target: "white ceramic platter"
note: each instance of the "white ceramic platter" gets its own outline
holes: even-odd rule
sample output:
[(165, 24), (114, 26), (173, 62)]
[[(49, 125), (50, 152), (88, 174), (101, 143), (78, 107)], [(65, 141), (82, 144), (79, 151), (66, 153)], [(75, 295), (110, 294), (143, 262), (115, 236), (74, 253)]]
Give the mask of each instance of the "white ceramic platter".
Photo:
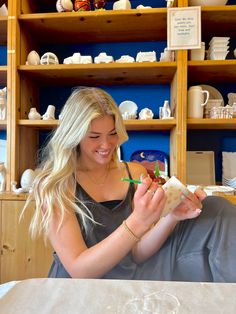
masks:
[(222, 94), (215, 88), (209, 85), (199, 85), (201, 86), (203, 90), (207, 90), (209, 93), (209, 99), (222, 99), (222, 104), (220, 105), (224, 106), (224, 100)]
[(136, 114), (138, 107), (135, 102), (128, 100), (121, 102), (119, 106), (119, 109), (122, 114), (124, 114), (126, 112), (129, 114)]

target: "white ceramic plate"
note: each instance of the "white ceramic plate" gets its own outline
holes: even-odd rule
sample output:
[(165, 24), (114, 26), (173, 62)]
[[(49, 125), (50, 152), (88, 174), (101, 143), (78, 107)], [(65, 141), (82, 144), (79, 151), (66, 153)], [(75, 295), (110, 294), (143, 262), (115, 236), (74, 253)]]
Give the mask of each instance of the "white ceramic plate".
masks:
[(126, 112), (131, 115), (136, 114), (138, 107), (135, 102), (128, 100), (121, 102), (119, 106), (119, 109), (122, 115), (123, 114)]
[(214, 186), (206, 186), (205, 185), (204, 190), (207, 194), (208, 195), (213, 195), (214, 192), (219, 192), (227, 194), (229, 194), (233, 195), (234, 193), (234, 188), (227, 186), (216, 186), (212, 185)]
[(201, 86), (203, 90), (207, 90), (209, 93), (209, 99), (222, 99), (222, 104), (220, 105), (224, 106), (224, 100), (222, 94), (215, 88), (209, 85), (199, 85)]

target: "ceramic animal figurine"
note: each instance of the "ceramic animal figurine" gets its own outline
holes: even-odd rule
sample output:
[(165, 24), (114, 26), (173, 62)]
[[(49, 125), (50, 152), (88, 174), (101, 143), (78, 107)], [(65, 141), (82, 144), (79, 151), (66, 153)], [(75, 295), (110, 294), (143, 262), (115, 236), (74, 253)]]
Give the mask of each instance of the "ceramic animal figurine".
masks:
[(45, 113), (42, 117), (43, 120), (52, 120), (50, 119), (54, 120), (55, 118), (55, 106), (51, 105), (49, 105)]
[(19, 188), (17, 188), (17, 182), (15, 181), (14, 180), (11, 184), (12, 191), (17, 194), (23, 193), (27, 193), (30, 192), (33, 184), (33, 182), (37, 174), (36, 170), (28, 169), (26, 169), (23, 173), (21, 177), (20, 183), (21, 187)]
[(131, 4), (129, 0), (119, 0), (115, 2), (114, 2), (113, 6), (113, 10), (126, 10), (131, 9)]
[(27, 65), (39, 65), (40, 63), (40, 57), (38, 53), (34, 50), (30, 51), (30, 52), (27, 57), (26, 64)]
[(139, 119), (142, 120), (148, 120), (153, 119), (154, 114), (153, 114), (152, 110), (148, 108), (145, 108), (141, 110), (139, 114)]
[(89, 0), (75, 0), (74, 5), (74, 10), (77, 11), (90, 11), (91, 9), (91, 5)]
[(34, 108), (31, 108), (29, 113), (28, 116), (29, 120), (39, 120), (41, 119), (41, 115), (37, 112), (36, 108), (32, 107)]
[(139, 51), (141, 52), (138, 52), (136, 58), (136, 62), (153, 62), (157, 61), (156, 57), (156, 53), (155, 51), (143, 52)]
[(69, 12), (73, 11), (73, 4), (71, 0), (57, 0), (56, 4), (56, 8), (58, 12)]
[(40, 60), (40, 64), (44, 65), (55, 64), (59, 64), (58, 58), (57, 57), (54, 53), (48, 52), (46, 53), (42, 56)]
[(6, 168), (4, 164), (4, 162), (0, 162), (0, 192), (4, 192), (6, 188)]
[(93, 5), (95, 10), (103, 10), (105, 9), (106, 1), (107, 0), (93, 0)]
[(149, 6), (144, 6), (141, 4), (137, 6), (136, 9), (149, 9), (153, 7)]
[(94, 58), (94, 61), (96, 64), (101, 63), (109, 63), (114, 62), (114, 60), (113, 56), (108, 56), (105, 52), (101, 52), (98, 56)]
[(92, 57), (90, 56), (81, 56), (81, 54), (79, 53), (74, 53), (73, 55), (64, 59), (63, 62), (65, 64), (87, 64), (92, 63)]
[(6, 119), (6, 115), (7, 101), (6, 94), (7, 96), (7, 89), (6, 87), (2, 89), (0, 89), (0, 120), (4, 120)]
[(42, 118), (40, 113), (37, 112), (36, 108), (30, 108), (30, 111), (28, 115), (29, 120), (41, 120), (41, 118)]
[(135, 61), (136, 60), (132, 57), (128, 55), (123, 55), (119, 58), (121, 59), (117, 59), (116, 62), (121, 63), (131, 63)]

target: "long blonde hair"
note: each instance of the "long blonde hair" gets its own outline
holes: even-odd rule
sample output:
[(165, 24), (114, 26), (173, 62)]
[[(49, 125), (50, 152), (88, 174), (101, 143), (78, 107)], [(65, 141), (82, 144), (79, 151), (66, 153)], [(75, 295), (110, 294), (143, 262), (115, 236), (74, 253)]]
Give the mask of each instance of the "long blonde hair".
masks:
[[(30, 229), (32, 237), (36, 237), (43, 232), (45, 236), (48, 234), (50, 224), (55, 213), (55, 204), (59, 212), (60, 218), (59, 229), (63, 220), (64, 216), (66, 210), (71, 210), (79, 214), (82, 223), (86, 231), (86, 224), (89, 219), (94, 220), (88, 208), (75, 196), (76, 186), (76, 178), (75, 173), (77, 166), (77, 160), (79, 152), (79, 146), (80, 142), (86, 134), (93, 119), (106, 115), (110, 115), (114, 117), (115, 126), (118, 136), (120, 145), (128, 139), (121, 115), (115, 102), (111, 96), (100, 88), (88, 87), (74, 89), (61, 111), (58, 129), (56, 129), (47, 145), (42, 152), (42, 162), (40, 166), (40, 171), (33, 184), (32, 192), (29, 197), (24, 208), (23, 213), (31, 201), (35, 199), (35, 211), (30, 225)], [(112, 157), (113, 161), (117, 162), (117, 152), (115, 151)]]

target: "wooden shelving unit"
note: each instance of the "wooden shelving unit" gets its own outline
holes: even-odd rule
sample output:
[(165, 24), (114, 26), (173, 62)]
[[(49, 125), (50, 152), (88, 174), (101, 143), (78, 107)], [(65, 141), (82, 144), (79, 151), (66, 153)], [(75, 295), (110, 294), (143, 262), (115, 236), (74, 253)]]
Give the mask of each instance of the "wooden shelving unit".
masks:
[(64, 85), (83, 84), (96, 85), (107, 84), (105, 85), (132, 84), (160, 84), (169, 83), (173, 78), (176, 72), (177, 68), (176, 62), (145, 62), (141, 63), (120, 63), (98, 64), (84, 64), (76, 65), (72, 64), (68, 65), (64, 64), (54, 65), (38, 65), (34, 66), (22, 65), (18, 67), (19, 72), (37, 81), (38, 83)]
[[(20, 24), (26, 29), (30, 29), (38, 39), (39, 42), (50, 43), (76, 43), (81, 42), (85, 43), (90, 42), (105, 42), (133, 41), (166, 40), (167, 18), (167, 8), (160, 8), (158, 9), (151, 9), (139, 10), (135, 9), (129, 10), (122, 10), (116, 11), (108, 10), (100, 12), (93, 11), (83, 12), (75, 12), (49, 13), (21, 14), (19, 17)], [(63, 25), (63, 28), (58, 27), (58, 25)]]
[[(94, 11), (84, 12), (68, 12), (60, 13), (54, 12), (42, 13), (41, 8), (55, 10), (55, 0), (45, 0), (41, 2), (23, 1), (10, 2), (11, 20), (9, 24), (11, 34), (9, 38), (12, 53), (9, 67), (0, 67), (1, 78), (5, 83), (7, 73), (11, 74), (10, 82), (11, 96), (11, 114), (10, 147), (7, 152), (11, 155), (10, 162), (10, 174), (9, 181), (19, 181), (22, 172), (27, 168), (35, 168), (35, 162), (35, 155), (38, 148), (38, 132), (43, 131), (50, 131), (58, 125), (59, 121), (29, 121), (26, 116), (32, 106), (40, 110), (40, 88), (53, 86), (100, 85), (123, 85), (168, 84), (170, 88), (170, 102), (174, 110), (174, 119), (165, 121), (156, 119), (150, 121), (130, 120), (124, 121), (128, 131), (170, 131), (170, 174), (177, 174), (184, 183), (186, 176), (186, 155), (188, 130), (228, 130), (235, 131), (236, 119), (187, 119), (187, 87), (195, 84), (236, 83), (236, 59), (217, 61), (210, 60), (198, 61), (189, 61), (187, 51), (176, 51), (176, 61), (172, 62), (132, 63), (93, 64), (83, 65), (41, 65), (33, 66), (25, 65), (26, 57), (31, 50), (37, 50), (43, 45), (65, 45), (102, 43), (167, 41), (167, 8), (137, 9), (117, 11), (109, 10), (98, 12)], [(202, 7), (202, 40), (207, 42), (214, 36), (223, 36), (236, 37), (236, 5), (226, 6), (210, 6)], [(0, 36), (6, 41), (7, 18), (0, 18)], [(188, 0), (175, 1), (175, 6), (182, 7), (188, 5)], [(4, 129), (7, 125), (3, 122), (0, 127)]]
[[(9, 18), (0, 16), (0, 44), (8, 46), (8, 66), (0, 66), (0, 85), (8, 85), (8, 116), (7, 121), (0, 121), (0, 130), (7, 130), (7, 144), (8, 164), (7, 185), (9, 190), (5, 193), (0, 193), (1, 250), (0, 261), (0, 282), (35, 277), (46, 276), (51, 260), (51, 248), (46, 250), (42, 240), (36, 243), (29, 242), (28, 227), (30, 219), (30, 213), (23, 224), (19, 225), (19, 216), (27, 195), (17, 195), (10, 192), (10, 185), (13, 180), (19, 182), (24, 169), (36, 167), (36, 156), (39, 146), (39, 133), (43, 131), (47, 133), (57, 127), (59, 121), (28, 120), (27, 115), (31, 107), (40, 108), (40, 88), (49, 87), (53, 85), (95, 85), (164, 84), (168, 84), (170, 88), (170, 102), (174, 112), (174, 119), (166, 120), (155, 119), (146, 121), (136, 120), (126, 120), (125, 125), (128, 131), (151, 131), (158, 132), (167, 131), (170, 136), (170, 174), (176, 174), (183, 183), (186, 179), (186, 155), (188, 130), (223, 130), (236, 131), (236, 119), (187, 119), (187, 94), (188, 86), (195, 84), (236, 83), (236, 60), (213, 61), (209, 60), (199, 61), (188, 61), (188, 52), (183, 50), (176, 52), (176, 62), (164, 62), (121, 64), (116, 63), (106, 64), (30, 66), (25, 65), (26, 57), (31, 50), (37, 50), (43, 45), (58, 45), (102, 43), (125, 42), (166, 41), (167, 35), (167, 8), (156, 8), (141, 10), (134, 9), (130, 10), (116, 11), (107, 10), (102, 12), (40, 13), (40, 8), (55, 8), (55, 0), (32, 1), (28, 0), (8, 0), (8, 6)], [(207, 42), (214, 36), (228, 36), (236, 39), (236, 5), (216, 7), (202, 7), (202, 39)], [(177, 0), (174, 5), (181, 7), (188, 6), (188, 0)], [(236, 204), (236, 196), (227, 196), (229, 200)]]

